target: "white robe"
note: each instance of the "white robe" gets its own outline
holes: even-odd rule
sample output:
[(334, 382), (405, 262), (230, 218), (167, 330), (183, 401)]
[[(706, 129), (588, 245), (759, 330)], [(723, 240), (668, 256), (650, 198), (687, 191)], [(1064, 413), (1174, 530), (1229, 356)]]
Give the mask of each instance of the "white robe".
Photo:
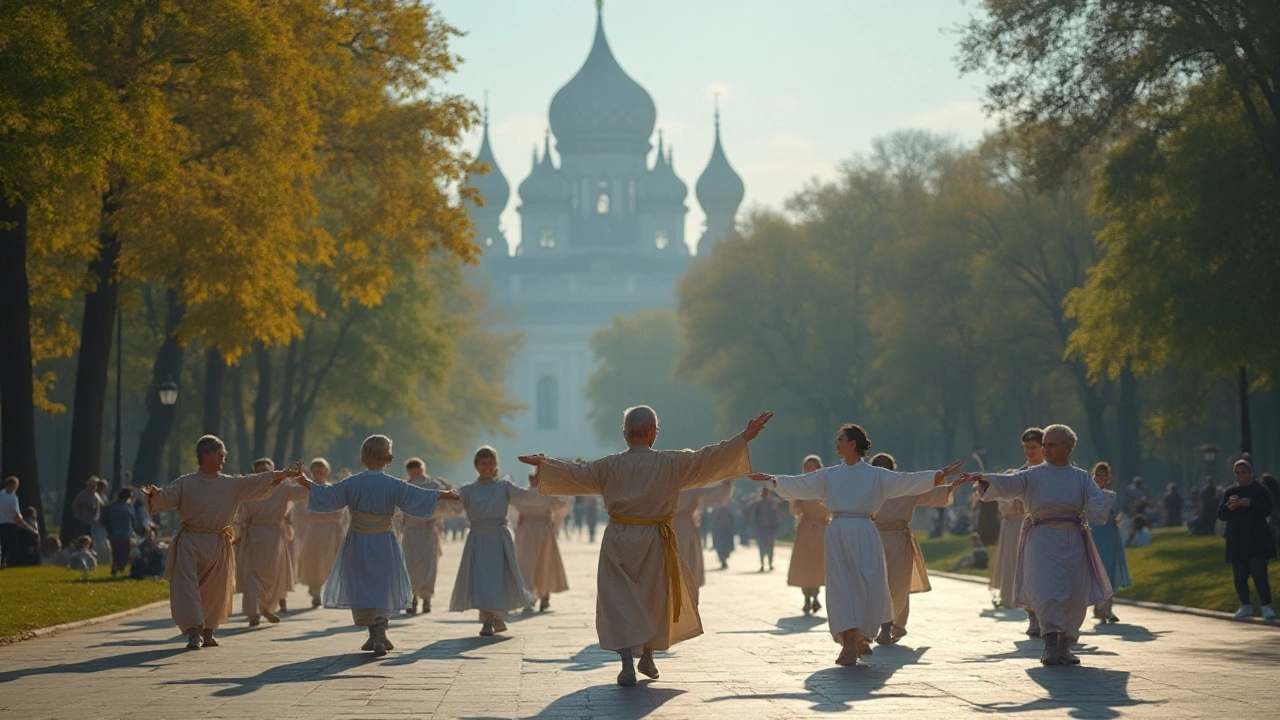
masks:
[(935, 471), (903, 473), (872, 466), (861, 460), (853, 465), (841, 464), (798, 476), (776, 476), (777, 493), (787, 500), (822, 500), (834, 516), (826, 531), (824, 547), (828, 623), (834, 640), (840, 643), (840, 633), (854, 628), (863, 635), (871, 635), (893, 618), (893, 607), (887, 580), (885, 554), (879, 533), (871, 517), (887, 499), (924, 493), (934, 488)]
[(1088, 471), (1072, 466), (1056, 466), (1047, 463), (1006, 475), (985, 475), (989, 485), (978, 487), (983, 500), (1022, 500), (1030, 519), (1024, 523), (1025, 542), (1022, 547), (1014, 580), (1014, 604), (1034, 610), (1044, 633), (1061, 632), (1077, 638), (1088, 607), (1110, 597), (1111, 589), (1104, 572), (1099, 579), (1093, 570), (1102, 568), (1087, 525), (1060, 522), (1031, 524), (1048, 518), (1080, 518), (1097, 523), (1104, 523), (1116, 494), (1099, 488)]

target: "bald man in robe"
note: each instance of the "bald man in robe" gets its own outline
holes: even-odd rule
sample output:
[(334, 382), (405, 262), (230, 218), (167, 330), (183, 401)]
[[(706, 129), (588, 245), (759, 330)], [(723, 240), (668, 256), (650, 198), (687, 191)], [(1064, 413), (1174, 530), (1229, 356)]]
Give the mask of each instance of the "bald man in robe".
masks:
[[(250, 627), (258, 626), (262, 617), (270, 623), (279, 623), (278, 611), (283, 611), (284, 603), (295, 582), (295, 568), (291, 544), (293, 529), (288, 520), (292, 503), (305, 503), (309, 497), (309, 490), (295, 483), (282, 483), (274, 488), (265, 498), (244, 503), (240, 510), (240, 521), (243, 527), (238, 560), (237, 586), (242, 594), (242, 608)], [(253, 462), (254, 473), (274, 470), (274, 462), (265, 458)]]
[(303, 475), (300, 463), (282, 471), (270, 471), (244, 476), (229, 476), (221, 473), (226, 455), (225, 445), (216, 436), (206, 435), (199, 440), (195, 449), (200, 471), (179, 477), (162, 489), (150, 484), (142, 488), (149, 514), (176, 510), (182, 526), (170, 546), (164, 577), (170, 581), (170, 602), (173, 619), (188, 638), (187, 649), (218, 646), (213, 632), (229, 615), (232, 602), (232, 579), (235, 574), (235, 559), (231, 544), (233, 518), (242, 503), (265, 497), (284, 480)]
[[(703, 633), (693, 594), (694, 582), (687, 565), (680, 560), (672, 522), (681, 491), (710, 485), (750, 473), (749, 444), (774, 415), (768, 411), (751, 420), (742, 434), (698, 451), (653, 450), (659, 430), (657, 414), (649, 406), (636, 406), (624, 412), (623, 434), (628, 450), (589, 462), (568, 463), (541, 455), (520, 456), (520, 461), (538, 468), (539, 492), (544, 495), (602, 495), (611, 520), (604, 534), (599, 562), (596, 625), (601, 648), (618, 652), (623, 666), (616, 680), (620, 686), (636, 685), (636, 669), (655, 680), (659, 675), (651, 654)], [(643, 653), (638, 665), (633, 661), (636, 648)]]

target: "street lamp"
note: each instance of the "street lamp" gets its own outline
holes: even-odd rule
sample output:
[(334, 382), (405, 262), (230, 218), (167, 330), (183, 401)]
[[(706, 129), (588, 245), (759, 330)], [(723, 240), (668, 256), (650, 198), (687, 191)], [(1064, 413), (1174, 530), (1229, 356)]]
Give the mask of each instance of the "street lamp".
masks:
[(1218, 447), (1212, 444), (1204, 444), (1199, 449), (1206, 463), (1211, 466), (1217, 457)]
[(165, 406), (172, 406), (177, 402), (179, 388), (177, 384), (170, 376), (158, 387), (158, 393), (161, 404)]

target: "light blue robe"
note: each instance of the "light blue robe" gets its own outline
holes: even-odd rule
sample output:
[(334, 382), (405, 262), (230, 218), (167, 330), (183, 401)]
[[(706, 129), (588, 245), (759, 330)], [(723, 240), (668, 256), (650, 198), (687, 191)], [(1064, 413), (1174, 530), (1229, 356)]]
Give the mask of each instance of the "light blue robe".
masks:
[[(323, 605), (328, 608), (379, 609), (389, 614), (409, 606), (413, 592), (399, 540), (392, 531), (370, 534), (356, 533), (354, 520), (343, 542), (323, 593)], [(370, 470), (349, 477), (335, 484), (312, 486), (308, 509), (313, 512), (335, 512), (347, 507), (354, 512), (386, 516), (390, 519), (398, 509), (410, 516), (425, 518), (433, 514), (440, 492), (411, 485), (380, 470)]]
[(450, 611), (478, 610), (490, 613), (501, 613), (533, 604), (537, 598), (528, 591), (520, 570), (512, 536), (506, 525), (509, 505), (513, 498), (538, 498), (537, 492), (517, 487), (504, 478), (484, 482), (477, 481), (458, 489), (471, 529), (466, 539), (449, 607)]

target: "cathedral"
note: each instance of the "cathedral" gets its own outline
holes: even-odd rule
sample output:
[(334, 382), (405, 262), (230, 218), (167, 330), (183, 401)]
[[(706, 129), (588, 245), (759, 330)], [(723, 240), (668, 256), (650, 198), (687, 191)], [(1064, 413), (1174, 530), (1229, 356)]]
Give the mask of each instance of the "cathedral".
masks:
[[(684, 233), (688, 187), (675, 172), (672, 153), (659, 132), (654, 153), (655, 105), (648, 92), (625, 72), (609, 49), (598, 2), (594, 43), (581, 69), (552, 98), (549, 113), (550, 130), (517, 192), (521, 243), (512, 251), (498, 220), (511, 199), (510, 187), (494, 157), (489, 138), (487, 110), (482, 143), (477, 158), (491, 169), (467, 180), (484, 197), (484, 206), (471, 206), (472, 219), (485, 254), (480, 267), (491, 283), (494, 302), (502, 308), (506, 322), (496, 330), (522, 334), (523, 345), (511, 365), (508, 388), (527, 409), (510, 423), (518, 438), (486, 438), (516, 472), (515, 454), (536, 451), (558, 456), (594, 456), (620, 450), (621, 438), (598, 442), (584, 388), (597, 363), (589, 343), (593, 333), (609, 324), (612, 318), (646, 309), (675, 307), (674, 285), (691, 260)], [(717, 108), (714, 144), (708, 164), (696, 184), (696, 198), (706, 216), (706, 226), (696, 245), (700, 256), (734, 231), (736, 214), (744, 196), (744, 183), (730, 165), (721, 146)]]

